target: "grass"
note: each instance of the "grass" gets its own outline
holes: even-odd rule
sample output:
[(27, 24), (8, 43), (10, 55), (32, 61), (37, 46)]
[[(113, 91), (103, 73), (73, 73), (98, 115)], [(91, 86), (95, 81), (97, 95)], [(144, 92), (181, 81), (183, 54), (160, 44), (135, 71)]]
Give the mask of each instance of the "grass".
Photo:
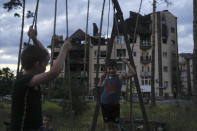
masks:
[(10, 115), (10, 111), (11, 105), (10, 103), (6, 101), (7, 102), (0, 102), (0, 128), (1, 126), (0, 131), (5, 131), (6, 129), (3, 123), (5, 122), (3, 121), (11, 121), (9, 119)]
[[(197, 123), (196, 125), (197, 119), (197, 109), (193, 106), (192, 105), (188, 106), (181, 106), (177, 107), (176, 105), (158, 105), (155, 107), (151, 107), (150, 105), (146, 105), (146, 110), (148, 117), (149, 120), (155, 120), (162, 121), (167, 123), (167, 131), (197, 131)], [(52, 125), (54, 129), (55, 130), (60, 131), (64, 131), (69, 130), (70, 124), (69, 116), (69, 112), (65, 112), (62, 108), (58, 103), (50, 102), (44, 102), (43, 105), (43, 113), (51, 114), (53, 116)], [(94, 110), (96, 103), (89, 103), (86, 109), (82, 112), (76, 116), (74, 116), (74, 126), (76, 131), (78, 130), (82, 131), (86, 131), (91, 128), (90, 127), (93, 117)], [(0, 127), (4, 127), (2, 123), (4, 120), (8, 120), (10, 116), (10, 104), (8, 103), (0, 103)], [(120, 113), (122, 118), (129, 118), (129, 103), (122, 103), (121, 105), (121, 109)], [(140, 108), (138, 104), (133, 104), (133, 118), (142, 118), (142, 116)], [(103, 129), (103, 122), (101, 113), (100, 111), (99, 116), (97, 122), (97, 131), (102, 131)], [(1, 131), (5, 130), (5, 127), (4, 129), (0, 130)]]

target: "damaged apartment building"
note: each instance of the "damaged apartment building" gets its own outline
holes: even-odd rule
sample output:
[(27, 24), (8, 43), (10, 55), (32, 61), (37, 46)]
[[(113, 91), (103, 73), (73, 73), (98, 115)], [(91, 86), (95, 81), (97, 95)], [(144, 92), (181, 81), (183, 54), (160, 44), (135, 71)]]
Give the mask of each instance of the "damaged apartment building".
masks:
[[(168, 11), (164, 10), (165, 11), (156, 12), (156, 30), (155, 37), (156, 35), (155, 42), (155, 92), (156, 96), (168, 97), (173, 95), (174, 88), (177, 88), (177, 78), (178, 54), (177, 31), (177, 17), (176, 17)], [(151, 89), (151, 77), (152, 45), (152, 14), (145, 15), (143, 16), (139, 14), (139, 20), (136, 37), (137, 35), (136, 41), (133, 40), (133, 36), (136, 23), (136, 19), (138, 14), (134, 12), (130, 12), (130, 17), (125, 20), (126, 27), (130, 43), (131, 49), (134, 43), (133, 53), (133, 57), (136, 68), (141, 90), (144, 95), (150, 95)], [(125, 43), (124, 38), (122, 34), (122, 29), (118, 26), (119, 33), (116, 37), (114, 41), (111, 57), (113, 59), (128, 58), (128, 54)], [(94, 82), (96, 75), (95, 69), (96, 65), (96, 61), (98, 44), (96, 45), (91, 43), (90, 47), (89, 60), (89, 77), (90, 89), (94, 89)], [(100, 54), (99, 59), (100, 57), (100, 65), (99, 74), (101, 75), (104, 69), (107, 47), (105, 43), (103, 43), (100, 48), (101, 48)], [(118, 61), (118, 73), (124, 72), (128, 70), (126, 66), (120, 61)], [(122, 91), (126, 93), (128, 86), (127, 82), (123, 82)]]
[[(80, 29), (79, 29), (68, 38), (71, 40), (72, 48), (70, 52), (69, 51), (70, 59), (70, 69), (71, 77), (85, 77), (87, 80), (88, 69), (87, 71), (88, 66), (87, 62), (85, 62), (85, 33)], [(63, 36), (57, 36), (56, 34), (54, 42), (53, 58), (53, 62), (56, 59), (60, 51), (61, 47), (63, 44), (64, 43)], [(64, 73), (65, 68), (65, 64), (64, 67), (61, 72), (59, 76), (60, 77), (66, 77)], [(88, 56), (88, 49), (86, 55)], [(84, 66), (86, 66), (85, 69), (84, 71)], [(88, 61), (88, 57), (86, 60), (87, 61)], [(48, 47), (51, 48), (51, 46)]]
[(179, 88), (181, 95), (186, 95), (191, 96), (192, 94), (193, 89), (194, 91), (193, 86), (193, 66), (192, 62), (193, 54), (191, 53), (180, 53), (179, 56), (179, 63), (180, 79), (180, 85), (179, 87), (181, 88)]
[[(174, 88), (177, 88), (177, 79), (178, 53), (177, 30), (177, 17), (165, 9), (164, 11), (155, 12), (156, 14), (155, 53), (155, 92), (156, 96), (173, 96), (173, 92)], [(136, 34), (136, 41), (133, 40), (133, 36), (136, 23), (136, 19), (138, 14), (134, 12), (130, 12), (130, 17), (124, 20), (126, 25), (131, 48), (134, 43), (133, 53), (133, 57), (136, 68), (141, 90), (143, 94), (150, 95), (151, 89), (151, 80), (152, 42), (152, 14), (145, 15), (143, 16), (139, 14), (139, 21)], [(97, 51), (99, 39), (98, 34), (98, 29), (95, 23), (93, 31), (93, 36), (88, 36), (89, 43), (87, 48), (86, 71), (89, 91), (89, 95), (93, 95), (93, 90), (95, 86), (96, 68), (96, 60), (98, 53)], [(85, 33), (81, 30), (77, 30), (73, 35), (71, 35), (73, 48), (70, 53), (71, 69), (71, 74), (79, 76), (83, 71), (84, 67)], [(111, 59), (117, 59), (124, 58), (128, 59), (128, 54), (125, 43), (124, 38), (122, 34), (122, 29), (118, 26), (119, 34), (115, 38), (112, 50)], [(105, 61), (107, 50), (107, 44), (108, 40), (101, 37), (99, 63), (100, 63), (99, 70), (99, 77), (105, 70)], [(123, 73), (128, 70), (126, 66), (120, 61), (118, 61), (118, 73)], [(127, 81), (123, 82), (122, 90), (123, 94), (127, 91), (128, 86)]]

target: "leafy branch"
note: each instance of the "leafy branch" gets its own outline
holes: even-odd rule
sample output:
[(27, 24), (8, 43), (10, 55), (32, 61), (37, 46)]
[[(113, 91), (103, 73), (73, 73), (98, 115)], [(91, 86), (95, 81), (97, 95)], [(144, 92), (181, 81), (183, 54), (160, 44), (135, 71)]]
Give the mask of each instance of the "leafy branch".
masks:
[[(22, 0), (10, 0), (10, 1), (3, 4), (3, 8), (7, 10), (9, 12), (13, 10), (16, 10), (22, 8), (23, 4), (21, 1)], [(29, 10), (28, 10), (26, 14), (26, 18), (30, 18), (34, 17), (34, 13)], [(16, 17), (20, 17), (20, 14), (17, 12), (15, 12), (14, 15)]]

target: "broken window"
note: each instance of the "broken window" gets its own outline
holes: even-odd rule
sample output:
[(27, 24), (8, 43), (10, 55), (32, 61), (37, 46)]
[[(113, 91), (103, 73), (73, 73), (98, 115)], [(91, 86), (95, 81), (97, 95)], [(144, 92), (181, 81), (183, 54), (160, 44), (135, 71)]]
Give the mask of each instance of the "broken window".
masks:
[(100, 58), (105, 58), (106, 56), (106, 51), (101, 51), (100, 54)]
[(171, 33), (175, 33), (175, 28), (173, 27), (171, 27)]
[(124, 44), (125, 42), (124, 37), (122, 36), (117, 36), (116, 39), (116, 43), (119, 44)]
[(126, 65), (122, 63), (118, 63), (117, 66), (117, 70), (120, 72), (125, 72), (126, 70)]
[(136, 52), (133, 52), (133, 56), (136, 56)]
[(151, 42), (150, 35), (145, 34), (141, 34), (140, 37), (140, 44), (144, 46), (150, 46), (151, 44)]
[[(106, 56), (106, 51), (100, 51), (100, 57), (98, 58), (105, 58)], [(96, 59), (98, 55), (98, 51), (96, 49), (94, 52), (94, 56)]]
[(168, 67), (166, 66), (163, 67), (164, 72), (168, 72)]
[(56, 59), (59, 54), (59, 52), (54, 52), (53, 59)]
[(126, 57), (126, 49), (117, 49), (117, 57)]
[(164, 81), (164, 88), (167, 88), (168, 86), (168, 81)]
[(164, 24), (162, 24), (162, 39), (163, 43), (167, 43), (168, 35), (168, 30), (166, 25)]
[(167, 52), (163, 52), (163, 57), (167, 57)]
[(105, 65), (103, 64), (101, 64), (100, 71), (103, 72), (105, 71)]
[(171, 40), (172, 45), (175, 45), (175, 40)]
[(140, 81), (142, 82), (142, 85), (144, 85), (144, 80)]

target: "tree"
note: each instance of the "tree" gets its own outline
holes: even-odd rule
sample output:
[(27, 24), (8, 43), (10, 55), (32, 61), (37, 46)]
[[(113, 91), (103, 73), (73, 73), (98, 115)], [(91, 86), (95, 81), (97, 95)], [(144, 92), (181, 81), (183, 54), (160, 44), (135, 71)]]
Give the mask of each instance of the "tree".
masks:
[(58, 79), (54, 80), (53, 88), (51, 89), (50, 94), (50, 98), (63, 98), (68, 96), (65, 96), (66, 93), (67, 95), (66, 90), (68, 89), (65, 89), (65, 84), (66, 84), (64, 79), (62, 78), (56, 78)]
[(5, 68), (0, 69), (0, 96), (3, 96), (7, 94), (11, 94), (12, 85), (15, 78), (14, 73), (13, 75), (13, 71), (12, 71), (7, 67)]
[[(10, 1), (3, 4), (3, 8), (7, 10), (9, 12), (13, 10), (15, 10), (19, 9), (23, 7), (23, 2), (22, 4), (21, 0), (10, 0)], [(26, 18), (30, 18), (34, 17), (34, 13), (29, 10), (28, 10), (26, 14)], [(16, 17), (20, 17), (20, 14), (17, 12), (15, 12), (14, 15)]]
[(194, 95), (195, 95), (194, 98), (194, 102), (196, 106), (197, 104), (197, 67), (196, 69), (197, 65), (197, 1), (195, 0), (193, 0), (193, 17), (194, 15), (193, 24), (193, 35), (194, 43), (193, 58), (193, 81)]
[[(23, 1), (22, 3), (21, 0), (11, 0), (8, 2), (3, 4), (3, 8), (6, 9), (7, 9), (8, 12), (14, 9), (17, 9), (22, 7), (23, 8), (22, 12), (22, 16), (21, 31), (20, 42), (19, 47), (18, 58), (17, 71), (17, 75), (19, 74), (20, 66), (20, 62), (21, 58), (20, 60), (22, 49), (23, 41), (23, 33), (24, 25), (25, 9), (25, 5), (26, 1), (24, 0)], [(28, 11), (27, 14), (27, 16), (25, 17), (29, 18), (33, 17), (33, 13), (30, 11)], [(17, 13), (16, 13), (13, 15), (19, 17), (21, 16)]]
[(64, 105), (63, 103), (64, 111), (67, 113), (69, 113), (70, 100), (69, 99), (69, 85), (70, 87), (71, 85), (72, 93), (72, 108), (74, 112), (75, 115), (77, 115), (81, 113), (87, 109), (87, 105), (83, 100), (82, 95), (83, 97), (83, 90), (85, 85), (85, 81), (81, 81), (80, 79), (72, 77), (71, 82), (70, 86), (69, 83), (68, 85), (68, 80), (64, 80), (63, 85), (65, 91), (64, 92)]
[(10, 1), (3, 4), (3, 8), (8, 10), (8, 12), (14, 9), (18, 9), (18, 8), (22, 7), (22, 2), (19, 0), (10, 0)]

